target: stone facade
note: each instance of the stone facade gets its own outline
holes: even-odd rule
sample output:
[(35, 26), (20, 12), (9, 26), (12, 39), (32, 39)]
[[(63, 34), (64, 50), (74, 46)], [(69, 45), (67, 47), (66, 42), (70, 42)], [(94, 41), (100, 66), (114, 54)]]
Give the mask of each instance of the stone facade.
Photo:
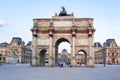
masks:
[(93, 46), (94, 40), (94, 34), (95, 30), (93, 26), (93, 19), (91, 18), (74, 18), (74, 16), (54, 16), (51, 18), (41, 18), (33, 19), (33, 28), (31, 30), (33, 35), (32, 42), (33, 47), (32, 48), (32, 66), (44, 66), (45, 55), (47, 51), (48, 55), (48, 66), (57, 66), (58, 64), (58, 45), (62, 42), (66, 42), (70, 43), (71, 49), (71, 54), (69, 55), (71, 64), (71, 66), (76, 66), (77, 60), (76, 60), (78, 57), (77, 53), (80, 51), (81, 51), (85, 53), (85, 61), (86, 66), (94, 66), (94, 50)]
[(103, 47), (99, 47), (95, 46), (95, 50), (97, 48), (99, 49), (95, 51), (95, 61), (96, 63), (100, 63), (113, 64), (120, 64), (120, 47), (116, 44), (115, 39), (107, 39), (106, 42), (105, 42)]
[(5, 43), (1, 43), (0, 46), (0, 53), (1, 57), (0, 55), (1, 59), (0, 57), (0, 62), (6, 62), (6, 58), (8, 51), (8, 43), (4, 42)]
[(31, 49), (32, 45), (31, 47), (32, 42), (30, 40), (25, 47), (24, 45), (24, 47), (22, 51), (23, 51), (22, 58), (22, 62), (25, 63), (31, 63), (32, 59), (32, 47)]
[(0, 53), (2, 56), (1, 55), (1, 59), (2, 57), (1, 62), (10, 63), (17, 63), (26, 62), (27, 63), (31, 61), (31, 56), (32, 52), (31, 49), (26, 47), (24, 41), (22, 41), (22, 39), (18, 37), (13, 37), (10, 43), (11, 44), (9, 44), (5, 42), (6, 43), (1, 43), (0, 46)]
[(103, 48), (100, 42), (96, 42), (94, 43), (94, 47), (95, 55), (94, 53), (95, 57), (94, 56), (95, 60), (95, 64), (99, 64), (104, 62), (104, 57), (102, 53), (103, 53), (102, 49), (103, 51), (102, 47)]

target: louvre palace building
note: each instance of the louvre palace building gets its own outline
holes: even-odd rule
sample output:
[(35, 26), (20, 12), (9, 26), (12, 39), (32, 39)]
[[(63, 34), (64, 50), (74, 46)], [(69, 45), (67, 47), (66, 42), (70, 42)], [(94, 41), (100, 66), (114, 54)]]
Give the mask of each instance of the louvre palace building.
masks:
[(118, 46), (115, 40), (116, 39), (107, 39), (106, 42), (103, 43), (103, 47), (100, 42), (96, 42), (94, 43), (95, 57), (95, 63), (106, 64), (120, 64), (120, 46)]
[(0, 62), (11, 64), (19, 63), (23, 62), (21, 63), (30, 63), (31, 61), (32, 52), (31, 47), (31, 42), (28, 42), (26, 46), (24, 41), (21, 41), (23, 40), (19, 37), (13, 37), (10, 43), (5, 42), (1, 43), (0, 44)]

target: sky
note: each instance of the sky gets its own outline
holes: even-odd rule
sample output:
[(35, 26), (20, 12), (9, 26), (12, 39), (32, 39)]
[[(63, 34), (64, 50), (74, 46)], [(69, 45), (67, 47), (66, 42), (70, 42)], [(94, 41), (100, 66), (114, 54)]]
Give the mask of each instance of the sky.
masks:
[(66, 9), (68, 13), (74, 12), (75, 19), (76, 18), (94, 18), (94, 28), (96, 29), (94, 39), (95, 42), (101, 42), (101, 44), (107, 40), (105, 39), (111, 38), (109, 39), (113, 38), (115, 39), (118, 45), (120, 45), (120, 4), (120, 0), (0, 0), (0, 43), (4, 42), (8, 42), (9, 43), (11, 41), (12, 37), (21, 37), (27, 44), (27, 42), (32, 40), (32, 34), (30, 30), (33, 26), (33, 22), (32, 19), (37, 18), (51, 18), (56, 12), (59, 13), (61, 9), (61, 6), (64, 6)]

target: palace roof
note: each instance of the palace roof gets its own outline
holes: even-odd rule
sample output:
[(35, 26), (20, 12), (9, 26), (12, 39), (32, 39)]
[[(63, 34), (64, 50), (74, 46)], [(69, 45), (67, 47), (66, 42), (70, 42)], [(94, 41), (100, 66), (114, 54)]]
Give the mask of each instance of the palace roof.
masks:
[(6, 46), (9, 45), (7, 42), (2, 42), (4, 43), (0, 43), (0, 47)]
[(94, 48), (95, 47), (101, 48), (102, 46), (100, 42), (95, 42), (94, 44)]

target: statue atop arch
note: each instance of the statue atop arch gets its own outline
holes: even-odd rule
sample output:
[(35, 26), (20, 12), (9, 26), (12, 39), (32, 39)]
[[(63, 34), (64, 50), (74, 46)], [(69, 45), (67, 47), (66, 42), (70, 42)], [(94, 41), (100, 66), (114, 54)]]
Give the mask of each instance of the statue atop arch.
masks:
[(61, 7), (63, 12), (65, 12), (65, 7), (63, 7), (65, 6)]
[(60, 7), (62, 8), (62, 11), (60, 11), (59, 16), (69, 16), (71, 15), (66, 13), (68, 12), (66, 11), (64, 6)]

